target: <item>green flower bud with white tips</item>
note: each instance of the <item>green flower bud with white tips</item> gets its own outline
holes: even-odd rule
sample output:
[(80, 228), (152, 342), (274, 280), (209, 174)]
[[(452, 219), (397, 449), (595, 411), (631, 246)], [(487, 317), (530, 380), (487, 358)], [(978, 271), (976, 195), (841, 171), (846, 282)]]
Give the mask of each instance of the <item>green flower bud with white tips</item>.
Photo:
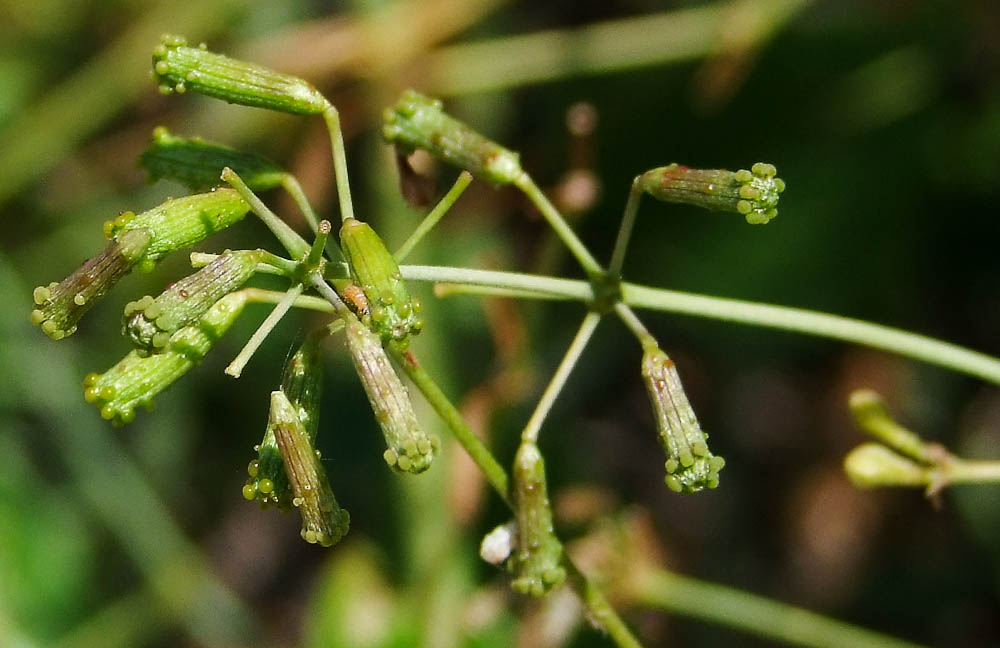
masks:
[(162, 92), (166, 94), (192, 91), (232, 103), (297, 114), (323, 114), (329, 107), (329, 103), (313, 85), (299, 78), (274, 71), (259, 65), (234, 59), (207, 51), (203, 45), (196, 48), (188, 47), (184, 37), (165, 35), (153, 53), (153, 69)]
[(349, 217), (344, 222), (340, 231), (342, 249), (348, 263), (353, 281), (364, 293), (367, 308), (359, 308), (357, 300), (348, 298), (348, 302), (362, 321), (385, 342), (394, 341), (405, 346), (409, 334), (418, 334), (424, 325), (420, 313), (422, 309), (419, 300), (411, 298), (397, 264), (382, 240), (368, 224)]
[(707, 439), (687, 398), (674, 363), (662, 350), (655, 346), (648, 346), (643, 355), (641, 372), (654, 412), (660, 442), (667, 454), (665, 484), (674, 492), (689, 494), (706, 488), (713, 489), (718, 486), (720, 470), (725, 466), (724, 458), (713, 455), (708, 448)]
[(151, 183), (163, 178), (177, 181), (193, 191), (204, 191), (221, 184), (220, 174), (225, 167), (233, 168), (253, 191), (264, 191), (280, 186), (287, 174), (281, 167), (264, 156), (238, 151), (229, 147), (195, 138), (186, 138), (173, 135), (162, 125), (154, 130), (151, 144), (141, 155), (140, 162), (147, 172)]
[(151, 270), (157, 261), (170, 252), (190, 247), (210, 236), (240, 221), (250, 211), (250, 206), (234, 189), (220, 188), (208, 192), (169, 200), (150, 210), (137, 214), (125, 212), (115, 219), (104, 223), (105, 237), (118, 239), (124, 232), (142, 229), (146, 230), (151, 238), (138, 263), (140, 270)]
[[(309, 337), (286, 362), (282, 376), (281, 391), (298, 415), (311, 444), (315, 441), (318, 428), (320, 399), (322, 390), (323, 369), (318, 337)], [(283, 510), (291, 510), (294, 496), (287, 478), (284, 461), (275, 436), (274, 426), (269, 417), (269, 423), (258, 449), (258, 456), (248, 467), (249, 477), (243, 489), (244, 498), (255, 499), (263, 506), (275, 505)]]
[(140, 353), (159, 352), (167, 345), (171, 335), (179, 329), (195, 321), (222, 297), (240, 288), (255, 272), (265, 253), (260, 250), (226, 251), (200, 270), (172, 284), (156, 298), (149, 296), (127, 304), (124, 312), (123, 331)]
[(930, 485), (934, 480), (931, 469), (899, 454), (887, 447), (878, 443), (869, 442), (858, 446), (845, 457), (844, 464), (845, 471), (852, 483), (861, 488), (896, 487), (921, 487)]
[(453, 118), (443, 111), (441, 102), (407, 89), (394, 107), (386, 110), (384, 115), (383, 135), (386, 141), (405, 151), (424, 149), (434, 156), (460, 168), (467, 170), (475, 176), (497, 185), (513, 183), (520, 179), (524, 174), (517, 154), (484, 137), (465, 124)]
[(751, 169), (737, 171), (696, 169), (676, 164), (650, 170), (637, 177), (635, 182), (638, 187), (655, 198), (665, 202), (689, 204), (711, 210), (740, 213), (752, 224), (765, 224), (777, 216), (777, 206), (780, 195), (785, 189), (785, 182), (777, 177), (774, 165), (760, 162), (753, 165)]
[(554, 532), (552, 513), (547, 494), (544, 461), (535, 443), (524, 440), (516, 453), (513, 470), (515, 515), (517, 530), (516, 548), (510, 559), (515, 578), (512, 582), (512, 588), (519, 593), (542, 597), (566, 578), (566, 571), (562, 564), (562, 546)]
[(114, 366), (102, 374), (91, 373), (84, 379), (84, 396), (86, 401), (94, 404), (100, 411), (102, 417), (118, 425), (130, 422), (134, 419), (137, 405), (152, 408), (153, 398), (197, 365), (218, 339), (226, 332), (242, 311), (247, 300), (245, 294), (233, 293), (219, 300), (193, 325), (180, 329), (171, 336), (163, 352), (151, 355), (141, 355), (136, 351), (132, 351)]
[(34, 308), (31, 313), (31, 321), (53, 339), (61, 339), (75, 332), (78, 322), (89, 309), (109, 292), (120, 279), (130, 272), (132, 267), (142, 259), (150, 243), (151, 237), (146, 229), (137, 229), (129, 232), (110, 242), (102, 252), (85, 263), (62, 282), (36, 287), (33, 293)]
[(284, 463), (288, 482), (293, 496), (292, 504), (299, 509), (302, 520), (301, 536), (308, 542), (328, 546), (333, 545), (347, 533), (350, 521), (349, 513), (340, 507), (335, 498), (325, 471), (297, 410), (281, 390), (272, 392), (269, 421)]
[(399, 472), (421, 473), (428, 468), (439, 448), (440, 442), (436, 436), (429, 435), (420, 427), (407, 391), (392, 366), (378, 336), (361, 323), (357, 318), (348, 313), (344, 318), (347, 346), (376, 418), (382, 430), (388, 447), (383, 456), (390, 467)]

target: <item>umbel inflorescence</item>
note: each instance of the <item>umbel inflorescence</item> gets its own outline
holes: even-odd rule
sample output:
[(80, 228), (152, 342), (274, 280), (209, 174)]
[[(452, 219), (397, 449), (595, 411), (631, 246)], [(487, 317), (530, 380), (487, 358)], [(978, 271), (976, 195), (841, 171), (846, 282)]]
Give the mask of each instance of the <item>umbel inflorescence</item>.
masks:
[[(110, 369), (84, 377), (84, 398), (116, 425), (132, 422), (139, 407), (151, 407), (156, 396), (200, 362), (250, 303), (273, 303), (273, 310), (226, 371), (235, 377), (281, 317), (293, 306), (329, 313), (329, 320), (306, 336), (286, 362), (279, 389), (270, 394), (270, 413), (247, 473), (243, 496), (263, 506), (301, 512), (303, 539), (330, 546), (347, 533), (350, 517), (338, 504), (325, 471), (337, 465), (321, 461), (315, 442), (321, 430), (319, 407), (325, 355), (338, 338), (351, 358), (386, 442), (384, 460), (394, 471), (415, 474), (430, 469), (442, 443), (423, 429), (398, 370), (406, 372), (468, 448), (479, 442), (462, 434), (464, 424), (421, 367), (409, 343), (426, 324), (421, 302), (411, 297), (399, 261), (460, 195), (471, 175), (495, 185), (512, 185), (529, 196), (580, 262), (599, 295), (618, 280), (640, 195), (743, 215), (750, 224), (773, 220), (783, 184), (772, 165), (760, 163), (736, 172), (692, 169), (674, 164), (647, 171), (635, 178), (610, 266), (606, 270), (589, 254), (521, 166), (519, 156), (445, 113), (441, 103), (410, 90), (384, 115), (383, 136), (403, 156), (419, 148), (464, 170), (455, 186), (395, 256), (370, 225), (353, 214), (338, 112), (311, 83), (185, 44), (183, 37), (165, 36), (153, 52), (153, 73), (164, 94), (194, 92), (238, 104), (303, 115), (322, 115), (330, 131), (342, 224), (336, 237), (329, 221), (318, 220), (293, 176), (267, 158), (158, 128), (140, 159), (151, 180), (172, 179), (196, 192), (138, 213), (127, 211), (104, 224), (107, 247), (62, 281), (35, 288), (31, 320), (54, 340), (73, 334), (84, 314), (134, 268), (149, 273), (165, 255), (189, 248), (254, 213), (269, 227), (288, 255), (281, 256), (259, 249), (191, 254), (195, 272), (170, 284), (161, 294), (142, 296), (125, 306), (121, 331), (133, 349)], [(602, 314), (613, 310), (638, 338), (644, 351), (636, 366), (648, 392), (665, 457), (665, 483), (673, 492), (690, 493), (717, 487), (724, 460), (713, 454), (683, 389), (676, 367), (635, 314), (620, 301), (595, 303), (525, 430), (505, 496), (514, 509), (514, 521), (502, 526), (505, 543), (490, 542), (489, 559), (510, 569), (516, 590), (540, 596), (562, 582), (573, 569), (556, 534), (549, 505), (543, 458), (535, 443), (546, 414)], [(289, 193), (312, 229), (308, 239), (292, 229), (255, 194), (280, 187)], [(245, 287), (260, 273), (283, 276), (290, 286), (284, 293)], [(507, 477), (483, 447), (471, 453), (499, 489)]]

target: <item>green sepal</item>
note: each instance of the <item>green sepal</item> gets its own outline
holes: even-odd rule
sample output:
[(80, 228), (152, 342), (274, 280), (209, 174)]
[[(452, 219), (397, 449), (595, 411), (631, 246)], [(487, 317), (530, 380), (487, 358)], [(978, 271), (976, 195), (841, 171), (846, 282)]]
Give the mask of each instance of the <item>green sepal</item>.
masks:
[(297, 114), (321, 114), (328, 109), (329, 103), (313, 85), (299, 78), (274, 71), (259, 65), (234, 59), (207, 51), (203, 45), (196, 48), (188, 47), (184, 37), (165, 35), (153, 53), (153, 70), (161, 91), (166, 94), (190, 91), (238, 104)]
[(125, 232), (141, 229), (148, 231), (150, 242), (137, 262), (140, 270), (151, 270), (155, 263), (170, 252), (190, 247), (210, 236), (240, 221), (250, 211), (250, 206), (235, 190), (228, 188), (218, 188), (208, 192), (169, 200), (154, 208), (139, 214), (124, 212), (115, 219), (104, 222), (105, 237), (117, 239)]
[(287, 176), (287, 172), (274, 162), (263, 156), (239, 151), (223, 145), (210, 142), (197, 138), (189, 138), (172, 135), (164, 126), (159, 126), (153, 132), (151, 145), (141, 154), (140, 163), (147, 170), (149, 183), (164, 179), (175, 180), (193, 191), (204, 191), (223, 184), (219, 176), (226, 166), (235, 170), (253, 191), (264, 191), (280, 186)]
[(463, 123), (444, 112), (440, 101), (425, 96), (413, 90), (406, 90), (395, 106), (385, 111), (382, 131), (384, 139), (406, 152), (421, 148), (434, 156), (460, 168), (467, 170), (475, 176), (497, 185), (513, 183), (523, 176), (518, 154), (509, 150), (486, 138)]
[(641, 372), (654, 413), (660, 442), (666, 453), (666, 485), (675, 492), (689, 494), (706, 488), (713, 489), (719, 485), (719, 473), (726, 463), (723, 458), (712, 454), (707, 445), (708, 436), (702, 429), (684, 391), (679, 375), (673, 362), (663, 351), (653, 345), (644, 351)]
[(933, 481), (932, 469), (922, 465), (878, 443), (869, 442), (856, 447), (845, 457), (844, 468), (847, 475), (854, 485), (861, 488), (898, 487), (921, 487), (930, 485)]
[(739, 171), (695, 169), (674, 163), (670, 165), (649, 170), (636, 178), (636, 185), (655, 198), (665, 202), (689, 204), (711, 210), (743, 214), (749, 224), (765, 224), (777, 216), (777, 206), (780, 195), (785, 189), (785, 182), (776, 176), (776, 168), (771, 164), (758, 162), (749, 170), (744, 169)]
[(296, 408), (282, 390), (272, 392), (269, 419), (284, 465), (292, 496), (292, 505), (298, 508), (302, 519), (301, 536), (308, 542), (328, 546), (333, 545), (348, 532), (350, 520), (349, 513), (340, 507), (336, 500), (324, 468)]
[(144, 229), (135, 229), (110, 242), (101, 253), (86, 262), (63, 281), (35, 288), (33, 292), (34, 307), (30, 316), (32, 323), (39, 326), (51, 339), (61, 339), (75, 332), (79, 321), (88, 310), (108, 293), (120, 279), (129, 273), (134, 265), (143, 257), (151, 241), (150, 233)]
[[(299, 416), (311, 444), (315, 441), (318, 428), (320, 399), (322, 390), (323, 370), (318, 338), (310, 336), (285, 363), (280, 389)], [(284, 462), (275, 437), (274, 428), (270, 419), (261, 442), (257, 447), (258, 456), (248, 467), (249, 476), (243, 490), (244, 497), (257, 500), (264, 508), (273, 505), (283, 510), (291, 510), (294, 496), (287, 478)]]
[(429, 435), (420, 427), (407, 391), (392, 366), (378, 336), (361, 323), (354, 315), (349, 313), (344, 316), (347, 347), (376, 418), (381, 428), (388, 447), (383, 456), (388, 465), (398, 472), (421, 473), (429, 467), (440, 445), (439, 439), (433, 435)]
[(195, 321), (222, 297), (240, 288), (255, 272), (265, 253), (260, 250), (241, 250), (237, 251), (226, 251), (200, 270), (172, 284), (155, 299), (148, 295), (125, 306), (122, 332), (140, 353), (160, 352), (167, 344), (170, 337), (174, 332)]
[(542, 597), (566, 578), (566, 571), (562, 563), (562, 546), (555, 534), (551, 509), (547, 493), (544, 460), (536, 444), (523, 440), (515, 456), (513, 473), (515, 517), (517, 528), (517, 538), (514, 551), (509, 560), (509, 565), (515, 575), (511, 585), (516, 592)]
[(118, 425), (129, 423), (134, 419), (136, 407), (141, 405), (152, 409), (153, 398), (197, 365), (218, 339), (226, 332), (242, 311), (248, 298), (243, 293), (233, 293), (217, 301), (195, 324), (183, 328), (174, 333), (162, 353), (142, 355), (137, 351), (132, 351), (115, 365), (102, 374), (91, 373), (84, 380), (84, 398), (98, 408), (102, 417)]
[(378, 334), (384, 342), (394, 341), (405, 346), (409, 334), (418, 334), (424, 325), (420, 314), (422, 307), (418, 299), (411, 298), (396, 262), (377, 233), (366, 223), (349, 217), (344, 222), (340, 231), (341, 247), (348, 263), (353, 281), (365, 296), (364, 302), (348, 297), (347, 302), (366, 326)]

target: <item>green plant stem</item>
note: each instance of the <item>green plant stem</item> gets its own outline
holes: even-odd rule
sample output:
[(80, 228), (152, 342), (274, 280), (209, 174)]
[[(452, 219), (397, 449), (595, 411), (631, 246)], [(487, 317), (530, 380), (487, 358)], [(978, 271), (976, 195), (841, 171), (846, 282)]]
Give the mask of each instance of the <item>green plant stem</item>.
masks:
[(328, 129), (331, 143), (335, 177), (342, 220), (346, 220), (354, 217), (353, 207), (347, 171), (346, 154), (342, 131), (339, 120), (339, 113), (331, 103), (328, 109), (323, 113)]
[(251, 207), (253, 211), (269, 229), (294, 259), (303, 259), (309, 252), (311, 246), (288, 225), (266, 206), (246, 184), (235, 171), (226, 166), (221, 175), (221, 179), (232, 187)]
[(821, 648), (917, 648), (915, 644), (828, 618), (813, 612), (723, 585), (708, 583), (667, 571), (650, 568), (634, 569), (627, 592), (639, 602), (674, 613), (741, 630), (765, 638), (789, 644)]
[(620, 280), (625, 256), (633, 229), (642, 193), (638, 187), (637, 178), (632, 185), (626, 204), (615, 245), (609, 265), (608, 275), (615, 280)]
[(523, 442), (537, 443), (538, 435), (544, 421), (566, 383), (572, 370), (576, 364), (595, 330), (601, 318), (599, 313), (590, 310), (583, 320), (575, 336), (558, 367), (542, 395), (534, 411), (523, 429), (521, 437)]
[[(802, 309), (653, 288), (622, 282), (621, 287), (622, 302), (632, 307), (677, 313), (794, 332), (855, 343), (887, 351), (974, 376), (1000, 386), (1000, 360), (957, 345), (895, 328), (840, 316)], [(404, 266), (400, 270), (407, 279), (465, 284), (470, 293), (476, 286), (538, 292), (538, 298), (565, 299), (589, 301), (595, 296), (589, 282), (516, 273), (462, 269), (439, 266)]]
[(560, 213), (526, 173), (522, 173), (515, 182), (516, 186), (527, 196), (536, 207), (583, 268), (589, 278), (594, 279), (604, 276), (604, 270), (600, 264), (576, 235)]
[(614, 309), (619, 318), (632, 332), (638, 340), (644, 349), (657, 346), (656, 340), (630, 307), (620, 302), (614, 305)]
[(297, 179), (292, 173), (287, 173), (282, 176), (281, 185), (298, 207), (310, 228), (315, 233), (318, 228), (318, 219), (302, 188)]
[[(240, 292), (247, 296), (247, 302), (272, 304), (277, 305), (286, 297), (287, 293), (251, 287), (242, 289)], [(307, 295), (301, 295), (292, 301), (292, 307), (328, 313), (335, 313), (336, 311), (329, 301), (319, 297)]]
[(223, 371), (234, 378), (239, 378), (244, 368), (256, 351), (280, 320), (288, 311), (303, 291), (303, 286), (300, 282), (291, 287), (251, 337), (236, 357)]
[(485, 286), (440, 282), (435, 284), (434, 288), (435, 296), (442, 298), (460, 295), (472, 295), (521, 299), (561, 300), (572, 301), (573, 298), (561, 295), (517, 289)]
[(992, 483), (1000, 482), (1000, 461), (988, 460), (969, 460), (952, 457), (950, 461), (942, 463), (942, 476), (945, 484)]
[(468, 171), (462, 171), (449, 191), (426, 216), (400, 248), (395, 252), (394, 256), (397, 263), (401, 262), (455, 203), (472, 181), (473, 177)]

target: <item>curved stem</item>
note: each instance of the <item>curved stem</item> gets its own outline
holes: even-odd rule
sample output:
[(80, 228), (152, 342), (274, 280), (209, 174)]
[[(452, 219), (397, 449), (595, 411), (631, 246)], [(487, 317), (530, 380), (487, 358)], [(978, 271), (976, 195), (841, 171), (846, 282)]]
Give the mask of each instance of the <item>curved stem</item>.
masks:
[[(622, 301), (629, 306), (667, 312), (671, 312), (789, 331), (850, 342), (887, 351), (977, 377), (1000, 386), (1000, 359), (940, 340), (891, 327), (821, 312), (654, 288), (623, 282), (621, 286)], [(593, 300), (593, 292), (589, 282), (506, 272), (473, 270), (435, 266), (401, 266), (401, 272), (408, 279), (457, 283), (537, 292), (539, 298)]]
[(577, 362), (600, 321), (601, 315), (590, 310), (585, 317), (557, 369), (546, 388), (535, 409), (522, 432), (521, 439), (525, 442), (536, 443), (541, 426), (552, 407), (558, 395), (564, 387), (573, 368)]

